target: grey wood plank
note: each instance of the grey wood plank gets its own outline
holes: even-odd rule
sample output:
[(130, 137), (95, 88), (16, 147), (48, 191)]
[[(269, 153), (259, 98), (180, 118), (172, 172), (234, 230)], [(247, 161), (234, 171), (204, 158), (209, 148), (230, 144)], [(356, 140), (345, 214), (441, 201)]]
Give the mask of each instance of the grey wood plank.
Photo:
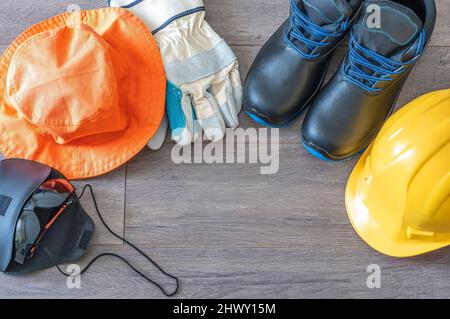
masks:
[[(106, 2), (84, 0), (75, 2), (71, 1), (6, 1), (0, 1), (0, 26), (3, 30), (0, 36), (0, 50), (3, 52), (12, 40), (28, 27), (45, 19), (65, 11), (69, 5), (76, 3), (82, 8), (86, 9), (99, 7)], [(106, 220), (110, 223), (112, 229), (122, 234), (124, 229), (124, 211), (125, 167), (105, 176), (92, 180), (74, 183), (81, 189), (87, 183), (91, 183), (94, 187), (98, 201)], [(121, 242), (107, 233), (104, 228), (99, 226), (93, 241), (104, 244), (121, 244)], [(96, 220), (96, 224), (100, 226), (99, 220), (94, 210), (94, 207), (89, 194), (82, 201), (85, 210)]]
[[(285, 20), (288, 16), (289, 12), (289, 0), (228, 0), (226, 1), (206, 0), (208, 12), (207, 19), (216, 30), (220, 34), (233, 45), (263, 45), (269, 37)], [(438, 11), (438, 17), (435, 31), (431, 43), (432, 46), (450, 46), (450, 37), (449, 39), (450, 27), (449, 19), (450, 13), (450, 2), (447, 0), (436, 0)]]
[(79, 0), (75, 1), (71, 0), (48, 0), (44, 1), (28, 0), (22, 0), (18, 1), (12, 0), (0, 0), (0, 27), (2, 30), (0, 37), (0, 44), (7, 45), (13, 41), (17, 36), (31, 26), (44, 20), (67, 11), (68, 6), (75, 4), (79, 6), (83, 9), (92, 9), (105, 6), (107, 0)]
[[(104, 219), (114, 232), (122, 236), (124, 232), (124, 228), (125, 182), (125, 177), (126, 167), (124, 166), (108, 174), (88, 180), (74, 182), (79, 194), (86, 184), (91, 184), (93, 188), (100, 211)], [(92, 218), (96, 225), (96, 230), (92, 242), (96, 244), (122, 244), (122, 241), (112, 236), (102, 224), (96, 212), (90, 192), (87, 190), (81, 201), (84, 209)]]
[[(428, 275), (428, 269), (440, 269), (445, 279), (450, 275), (443, 266), (442, 260), (435, 260), (436, 254), (426, 255), (412, 260), (398, 260), (382, 256), (370, 248), (356, 235), (349, 222), (345, 211), (344, 200), (346, 181), (356, 160), (338, 164), (319, 161), (307, 153), (299, 143), (301, 118), (288, 128), (280, 130), (280, 172), (272, 177), (259, 175), (259, 165), (175, 165), (171, 163), (170, 152), (173, 144), (168, 144), (159, 152), (144, 151), (129, 164), (126, 224), (126, 237), (141, 244), (150, 244), (156, 247), (182, 249), (187, 253), (199, 249), (208, 252), (212, 250), (242, 251), (243, 255), (251, 256), (255, 264), (246, 270), (265, 273), (265, 277), (274, 278), (274, 273), (266, 273), (267, 256), (274, 257), (281, 269), (294, 251), (302, 256), (297, 258), (292, 267), (301, 274), (298, 288), (279, 282), (268, 284), (258, 282), (259, 288), (251, 286), (236, 287), (236, 282), (245, 282), (245, 279), (227, 278), (231, 291), (227, 292), (227, 285), (221, 284), (217, 296), (228, 297), (365, 297), (447, 297), (446, 286), (440, 276)], [(427, 91), (448, 87), (450, 80), (447, 48), (431, 48), (412, 74), (399, 102), (399, 106)], [(372, 263), (381, 264), (383, 268), (389, 269), (385, 287), (379, 291), (367, 290), (364, 285), (365, 268)], [(240, 46), (235, 48), (239, 56), (244, 76), (258, 49), (257, 47)], [(196, 289), (204, 288), (208, 296), (216, 296), (208, 290), (210, 285), (203, 286), (199, 280), (189, 290), (196, 297), (206, 296), (202, 292), (196, 293)], [(345, 51), (342, 47), (334, 60), (330, 73), (336, 68)], [(241, 118), (243, 127), (257, 126), (243, 114)], [(276, 250), (280, 254), (252, 254), (256, 250)], [(448, 248), (436, 253), (445, 259), (450, 257)], [(228, 256), (224, 263), (231, 259), (237, 263), (243, 262)], [(287, 282), (297, 282), (292, 278)], [(424, 278), (422, 283), (417, 277)]]
[[(145, 151), (129, 164), (127, 203), (127, 233), (129, 237), (147, 244), (145, 233), (159, 233), (158, 243), (201, 245), (212, 241), (231, 246), (241, 242), (245, 238), (244, 245), (294, 245), (303, 243), (303, 238), (296, 235), (296, 230), (306, 221), (311, 222), (310, 218), (319, 224), (336, 222), (336, 218), (346, 220), (343, 199), (346, 181), (355, 161), (338, 164), (331, 164), (317, 160), (307, 153), (299, 143), (301, 122), (301, 118), (288, 128), (280, 130), (280, 172), (272, 177), (259, 175), (259, 165), (174, 165), (171, 159), (170, 152), (173, 144), (169, 144), (158, 153)], [(411, 76), (398, 104), (400, 106), (423, 93), (436, 89), (446, 88), (450, 82), (450, 65), (448, 61), (449, 56), (446, 48), (430, 48)], [(252, 47), (239, 47), (238, 52), (241, 58), (244, 73), (257, 50)], [(257, 126), (242, 113), (242, 124), (244, 128)], [(283, 229), (282, 234), (268, 237), (267, 233), (277, 234), (279, 229)]]
[[(207, 18), (216, 31), (233, 45), (251, 45), (261, 46), (287, 17), (289, 12), (289, 0), (246, 0), (229, 0), (225, 1), (215, 0), (205, 0), (208, 11)], [(19, 2), (12, 0), (0, 0), (0, 26), (3, 32), (0, 36), (0, 44), (8, 44), (27, 27), (40, 21), (66, 11), (68, 5), (75, 3), (83, 9), (97, 8), (106, 6), (106, 0), (49, 0), (45, 1), (23, 0)], [(438, 8), (438, 19), (436, 29), (431, 44), (433, 46), (450, 46), (450, 39), (448, 35), (450, 31), (449, 17), (450, 13), (450, 3), (446, 0), (436, 0)]]
[[(221, 247), (203, 248), (171, 248), (148, 246), (142, 247), (169, 272), (180, 277), (182, 285), (179, 298), (363, 298), (450, 298), (450, 274), (448, 270), (450, 255), (444, 251), (406, 260), (394, 259), (382, 256), (363, 246), (354, 238), (345, 249), (336, 254), (336, 249), (341, 249), (339, 241), (295, 247), (279, 248), (244, 248), (240, 247), (228, 248)], [(32, 276), (22, 277), (12, 277), (0, 274), (0, 298), (86, 298), (90, 299), (105, 298), (164, 298), (160, 292), (126, 267), (122, 262), (110, 257), (99, 260), (81, 279), (81, 289), (67, 289), (66, 278), (60, 275), (56, 269), (47, 270)], [(80, 267), (84, 265), (93, 257), (102, 252), (111, 252), (118, 253), (127, 258), (140, 269), (169, 289), (175, 288), (172, 280), (162, 277), (139, 256), (131, 252), (124, 246), (100, 246), (92, 246), (88, 255), (79, 262)], [(366, 283), (368, 274), (365, 272), (369, 264), (379, 264), (381, 271), (381, 289), (368, 289)]]
[[(183, 282), (182, 297), (310, 298), (321, 297), (362, 297), (367, 298), (390, 297), (449, 297), (449, 249), (412, 259), (400, 260), (385, 257), (372, 250), (358, 238), (348, 221), (343, 201), (346, 180), (356, 160), (341, 164), (322, 163), (312, 157), (298, 144), (301, 118), (290, 127), (281, 131), (281, 153), (280, 174), (273, 176), (260, 176), (258, 165), (189, 165), (175, 166), (170, 159), (171, 143), (157, 154), (146, 150), (130, 163), (127, 190), (126, 235), (130, 239), (146, 245), (146, 249), (169, 271), (179, 275)], [(0, 298), (49, 297), (64, 298), (154, 298), (162, 297), (158, 291), (144, 283), (116, 260), (104, 260), (84, 277), (82, 290), (69, 290), (55, 269), (23, 278), (16, 278), (0, 275)], [(233, 45), (240, 59), (244, 77), (259, 48), (287, 16), (289, 0), (207, 0), (208, 20), (218, 33)], [(427, 91), (449, 87), (450, 3), (445, 0), (438, 0), (439, 19), (430, 49), (411, 76), (400, 100), (399, 105)], [(74, 1), (64, 0), (31, 1), (0, 0), (0, 51), (28, 26), (64, 11)], [(124, 167), (115, 172), (92, 181), (106, 219), (119, 234), (123, 229)], [(97, 219), (97, 233), (88, 256), (80, 262), (85, 263), (97, 253), (111, 250), (136, 259), (139, 266), (146, 267), (143, 261), (107, 235)], [(378, 263), (383, 269), (382, 290), (368, 290), (365, 285), (367, 275), (365, 269), (369, 263)], [(77, 0), (83, 9), (104, 6), (104, 0)], [(89, 195), (82, 202), (88, 212), (94, 217)], [(257, 126), (242, 113), (241, 120), (243, 127)], [(346, 49), (341, 48), (335, 58), (332, 69), (336, 68)], [(150, 273), (158, 278), (153, 269)]]
[(298, 143), (283, 142), (280, 146), (280, 172), (272, 176), (260, 176), (259, 165), (232, 164), (198, 165), (171, 165), (170, 144), (158, 153), (144, 152), (129, 164), (129, 172), (127, 184), (127, 201), (126, 230), (127, 238), (143, 244), (167, 246), (207, 246), (234, 247), (238, 246), (255, 247), (273, 247), (302, 245), (310, 241), (322, 241), (317, 232), (326, 229), (329, 237), (336, 236), (340, 229), (333, 226), (348, 223), (343, 200), (343, 192), (347, 178), (354, 162), (352, 161), (338, 166), (318, 161), (310, 156)]

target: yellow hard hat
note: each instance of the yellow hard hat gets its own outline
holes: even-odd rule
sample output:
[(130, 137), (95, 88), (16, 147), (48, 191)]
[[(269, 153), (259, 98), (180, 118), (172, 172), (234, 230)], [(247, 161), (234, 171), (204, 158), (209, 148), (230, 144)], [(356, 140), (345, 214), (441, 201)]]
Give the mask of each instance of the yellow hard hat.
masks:
[(376, 139), (359, 161), (350, 178), (346, 192), (346, 205), (349, 217), (357, 233), (373, 248), (387, 255), (397, 257), (410, 257), (436, 250), (450, 245), (450, 89), (427, 94), (415, 100), (393, 115), (386, 123)]

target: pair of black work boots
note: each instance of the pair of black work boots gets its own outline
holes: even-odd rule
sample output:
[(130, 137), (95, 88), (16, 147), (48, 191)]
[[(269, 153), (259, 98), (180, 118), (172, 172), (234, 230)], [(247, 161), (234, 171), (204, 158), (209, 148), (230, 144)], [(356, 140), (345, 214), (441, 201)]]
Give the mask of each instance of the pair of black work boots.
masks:
[[(292, 0), (290, 16), (262, 48), (249, 72), (245, 86), (244, 105), (249, 116), (257, 122), (266, 126), (281, 127), (286, 125), (309, 107), (302, 129), (302, 142), (311, 153), (321, 159), (339, 161), (351, 158), (368, 147), (394, 109), (396, 102), (410, 72), (423, 53), (434, 29), (436, 18), (436, 8), (434, 0)], [(326, 86), (322, 87), (332, 55), (348, 33), (349, 35), (348, 52), (340, 67)]]

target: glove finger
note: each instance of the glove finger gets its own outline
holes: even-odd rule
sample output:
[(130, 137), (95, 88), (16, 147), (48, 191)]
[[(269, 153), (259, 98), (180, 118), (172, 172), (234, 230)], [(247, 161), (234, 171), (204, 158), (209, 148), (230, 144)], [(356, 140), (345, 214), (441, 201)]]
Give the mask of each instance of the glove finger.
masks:
[(182, 104), (184, 109), (189, 109), (189, 119), (187, 127), (187, 131), (188, 131), (191, 137), (191, 142), (187, 142), (187, 138), (186, 140), (187, 144), (179, 144), (182, 145), (187, 145), (196, 141), (197, 141), (200, 135), (199, 133), (201, 129), (199, 126), (198, 121), (196, 117), (194, 108), (193, 99), (191, 95), (189, 94), (185, 94), (183, 98)]
[(222, 140), (225, 134), (226, 129), (224, 121), (219, 109), (218, 103), (214, 97), (211, 93), (205, 90), (203, 96), (195, 98), (194, 105), (195, 112), (200, 125), (203, 129), (208, 140), (215, 142)]
[(158, 130), (148, 143), (147, 145), (151, 150), (156, 151), (160, 150), (164, 143), (165, 139), (167, 135), (168, 125), (168, 120), (166, 114), (165, 114)]
[(195, 129), (194, 123), (195, 121), (193, 109), (190, 96), (186, 92), (184, 93), (177, 87), (168, 81), (167, 87), (166, 104), (166, 110), (168, 115), (169, 123), (172, 133), (172, 139), (178, 144), (184, 146), (190, 144), (198, 138), (198, 130)]
[(230, 77), (227, 77), (225, 80), (212, 86), (211, 91), (215, 98), (217, 102), (222, 116), (227, 127), (234, 128), (238, 127), (239, 123), (236, 103)]
[(235, 99), (236, 107), (236, 111), (238, 115), (241, 111), (243, 106), (243, 90), (242, 83), (239, 71), (239, 65), (236, 63), (235, 67), (231, 70), (230, 75), (231, 85), (233, 89), (234, 101)]
[[(196, 121), (191, 100), (191, 98), (188, 94), (184, 94), (181, 101), (183, 117), (178, 116), (177, 121), (173, 121), (176, 123), (178, 121), (178, 125), (171, 126), (172, 130), (172, 139), (178, 144), (182, 146), (188, 145), (194, 142), (199, 138), (198, 129), (196, 126)], [(184, 123), (182, 126), (179, 121), (182, 119)]]

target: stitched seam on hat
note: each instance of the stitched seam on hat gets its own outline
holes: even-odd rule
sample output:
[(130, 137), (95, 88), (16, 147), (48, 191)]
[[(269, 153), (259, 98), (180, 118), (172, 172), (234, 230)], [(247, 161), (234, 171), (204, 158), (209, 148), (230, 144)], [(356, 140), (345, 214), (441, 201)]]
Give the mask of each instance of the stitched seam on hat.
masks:
[[(123, 164), (143, 148), (148, 141), (144, 141), (146, 142), (142, 145), (135, 145), (122, 154), (120, 158), (112, 160), (109, 159), (114, 158), (120, 151), (119, 150), (109, 156), (105, 157), (101, 160), (94, 162), (99, 165), (93, 165), (94, 173), (96, 176), (100, 173), (104, 174), (112, 170), (112, 166), (117, 166), (117, 164)], [(153, 39), (151, 33), (142, 21), (132, 14), (127, 10), (119, 8), (108, 8), (128, 16), (128, 19), (132, 20), (140, 27), (143, 32), (147, 35), (146, 40), (149, 46), (152, 47), (154, 46), (159, 50), (155, 40), (151, 42), (149, 39)], [(99, 172), (99, 170), (96, 166), (101, 166), (105, 170), (106, 168), (107, 172)], [(145, 117), (148, 122), (149, 115), (150, 110), (148, 107), (147, 112)], [(83, 165), (74, 166), (85, 171), (87, 170), (81, 166)], [(161, 117), (162, 118), (164, 114), (164, 108), (162, 108)], [(145, 132), (140, 135), (139, 132), (135, 135), (144, 136)], [(158, 128), (159, 127), (155, 127), (153, 134), (155, 133)], [(137, 35), (139, 34), (133, 29), (131, 30)], [(159, 85), (165, 85), (164, 81)], [(164, 73), (164, 69), (162, 66), (162, 72)], [(153, 100), (153, 96), (148, 99)], [(162, 65), (162, 58), (160, 57)], [(151, 65), (148, 66), (151, 68)]]
[[(141, 20), (134, 16), (130, 14), (129, 13), (129, 18), (137, 22), (137, 25), (141, 27), (141, 30), (149, 36), (151, 37), (146, 37), (147, 42), (150, 47), (154, 46), (155, 45), (157, 49), (158, 48), (155, 42), (153, 40), (153, 43), (149, 41), (149, 38), (153, 38), (150, 32), (146, 26), (145, 26)], [(150, 110), (150, 108), (147, 108), (146, 119), (148, 119)], [(133, 28), (132, 30), (135, 34), (135, 35), (139, 36), (139, 35)], [(151, 68), (151, 66), (149, 63), (149, 68)], [(152, 79), (153, 81), (155, 80), (153, 79)], [(153, 98), (150, 99), (153, 100)], [(164, 67), (163, 70), (164, 72)], [(131, 150), (134, 148), (130, 149)]]
[[(121, 151), (119, 150), (112, 154), (94, 163), (98, 165), (92, 165), (92, 167), (95, 177), (99, 174), (104, 174), (109, 172), (113, 169), (119, 164), (123, 164), (144, 147), (148, 141), (145, 141), (142, 146), (138, 144), (132, 147), (125, 152), (123, 152), (121, 157), (116, 159), (110, 160), (113, 158)], [(141, 20), (133, 15), (128, 11), (124, 9), (116, 8), (108, 8), (111, 9), (117, 9), (125, 15), (128, 15), (128, 19), (133, 20), (141, 29), (147, 35), (146, 40), (149, 46), (151, 47), (155, 46), (159, 53), (158, 47), (155, 41), (151, 41), (148, 39), (153, 39), (151, 33)], [(85, 172), (88, 170), (81, 165), (75, 166), (73, 166)], [(147, 112), (145, 117), (147, 122), (149, 117), (150, 108), (147, 108)], [(140, 131), (134, 136), (144, 136), (145, 131)], [(164, 114), (164, 108), (162, 108), (161, 117), (162, 118)], [(139, 35), (133, 28), (132, 30), (134, 34)], [(165, 81), (161, 81), (160, 85), (165, 85)], [(99, 171), (98, 166), (103, 168), (102, 172)], [(155, 133), (158, 128), (159, 127), (155, 127), (153, 134)], [(153, 95), (148, 99), (153, 101)], [(164, 73), (164, 69), (162, 66), (162, 72)], [(160, 56), (161, 62), (161, 66), (162, 64), (162, 59)], [(151, 86), (156, 87), (156, 84)], [(144, 132), (140, 135), (139, 132)], [(151, 68), (151, 65), (148, 66)], [(162, 103), (164, 104), (164, 100)], [(103, 170), (107, 170), (106, 172)]]
[[(65, 13), (40, 23), (31, 27), (20, 35), (5, 52), (0, 59), (1, 63), (8, 67), (7, 63), (11, 56), (24, 41), (32, 35), (46, 31), (49, 26), (54, 26), (56, 21), (58, 27), (66, 25), (66, 18), (71, 14)], [(70, 177), (79, 179), (96, 176), (110, 172), (117, 164), (122, 164), (132, 156), (141, 150), (145, 145), (136, 145), (124, 152), (120, 158), (110, 161), (119, 151), (93, 163), (92, 167), (94, 174), (79, 174), (75, 177)], [(150, 47), (155, 47), (159, 51), (157, 43), (148, 39), (153, 39), (151, 33), (141, 20), (134, 16), (128, 11), (124, 9), (112, 7), (87, 11), (82, 11), (83, 19), (94, 16), (97, 12), (117, 13), (127, 17), (135, 22), (147, 36), (146, 40)], [(7, 136), (8, 143), (13, 145), (2, 151), (9, 157), (18, 155), (13, 153), (12, 150), (14, 148), (13, 139), (9, 134), (3, 123), (0, 124), (3, 128), (2, 132)], [(83, 168), (83, 165), (73, 165), (70, 167), (81, 168), (80, 172), (87, 172), (88, 170)], [(157, 87), (165, 85), (165, 81), (161, 81)], [(107, 171), (99, 171), (99, 166), (107, 169)], [(161, 109), (161, 119), (164, 114), (164, 108)], [(138, 133), (134, 136), (144, 136), (145, 132), (141, 134)], [(146, 119), (148, 122), (149, 109), (146, 114)], [(55, 169), (65, 167), (62, 165), (58, 165)], [(161, 70), (164, 76), (164, 69), (162, 66)], [(153, 135), (157, 129), (155, 126)], [(162, 64), (162, 58), (160, 57), (161, 66)], [(27, 152), (23, 149), (21, 153)], [(149, 100), (153, 100), (152, 96)], [(149, 137), (152, 134), (148, 133)], [(107, 160), (109, 163), (105, 163)]]
[[(91, 121), (93, 118), (97, 117), (100, 112), (104, 110), (111, 100), (114, 92), (113, 88), (114, 86), (112, 82), (107, 86), (111, 88), (109, 95), (104, 104), (93, 114), (88, 118), (85, 119), (77, 124), (73, 124), (69, 125), (67, 123), (57, 122), (39, 119), (37, 123), (35, 123), (29, 118), (27, 118), (31, 123), (36, 124), (45, 124), (50, 126), (59, 127), (68, 126), (73, 127), (77, 127), (81, 126), (86, 123)], [(17, 87), (15, 81), (11, 85), (14, 94), (12, 98), (16, 103), (19, 107), (22, 104), (16, 99)], [(23, 42), (21, 46), (25, 48), (30, 45), (31, 45), (31, 41), (27, 41), (33, 38), (31, 37)], [(9, 65), (13, 65), (17, 56), (16, 55), (17, 51), (16, 51)], [(94, 37), (92, 39), (103, 48), (102, 44)], [(59, 79), (53, 80), (59, 83)], [(72, 76), (77, 76), (76, 74)]]

